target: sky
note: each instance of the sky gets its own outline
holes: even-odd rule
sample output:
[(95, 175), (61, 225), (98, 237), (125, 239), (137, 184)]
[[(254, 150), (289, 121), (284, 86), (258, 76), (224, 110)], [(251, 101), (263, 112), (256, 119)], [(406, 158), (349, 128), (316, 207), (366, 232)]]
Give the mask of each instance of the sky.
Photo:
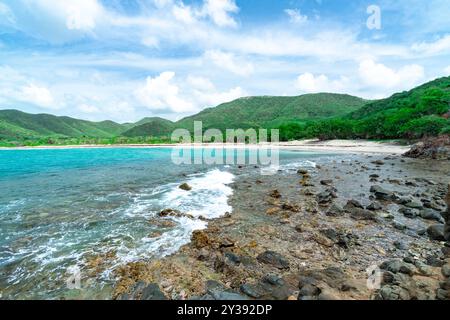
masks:
[(448, 0), (348, 0), (57, 0), (0, 0), (0, 109), (16, 109), (32, 113), (48, 113), (98, 121), (109, 119), (119, 122), (130, 122), (153, 116), (177, 120), (207, 108), (245, 96), (268, 95), (296, 95), (321, 92), (347, 93), (369, 99), (383, 98), (439, 77), (450, 75), (450, 5)]

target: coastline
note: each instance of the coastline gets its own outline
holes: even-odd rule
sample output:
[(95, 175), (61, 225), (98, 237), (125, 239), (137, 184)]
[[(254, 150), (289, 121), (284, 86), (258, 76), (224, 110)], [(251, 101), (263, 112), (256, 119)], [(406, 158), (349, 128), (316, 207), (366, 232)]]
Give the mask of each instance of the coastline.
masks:
[(307, 140), (297, 141), (275, 143), (257, 144), (200, 144), (196, 143), (192, 144), (158, 144), (148, 145), (142, 144), (112, 145), (84, 145), (62, 146), (47, 146), (25, 147), (0, 147), (0, 151), (11, 150), (46, 150), (83, 149), (134, 148), (172, 148), (176, 147), (191, 148), (247, 148), (251, 149), (256, 148), (269, 148), (273, 147), (282, 150), (305, 151), (356, 153), (389, 154), (402, 154), (408, 151), (412, 147), (394, 144), (387, 142), (378, 142), (363, 140), (333, 140), (329, 141)]
[[(436, 224), (435, 216), (421, 216), (422, 211), (430, 213), (426, 208), (411, 217), (407, 202), (377, 199), (381, 195), (371, 192), (373, 186), (380, 186), (402, 198), (425, 191), (434, 199), (431, 211), (442, 210), (448, 181), (449, 163), (403, 158), (396, 156), (355, 154), (338, 156), (333, 159), (326, 158), (319, 160), (316, 168), (302, 167), (285, 169), (274, 177), (260, 176), (254, 168), (246, 167), (234, 170), (237, 178), (233, 186), (234, 193), (228, 201), (234, 210), (231, 215), (209, 221), (207, 229), (195, 232), (190, 242), (173, 255), (153, 261), (139, 261), (125, 265), (117, 271), (118, 278), (113, 299), (143, 299), (142, 290), (148, 285), (161, 296), (176, 300), (195, 299), (264, 299), (287, 300), (306, 299), (345, 300), (390, 299), (434, 299), (442, 277), (439, 267), (444, 258), (441, 253), (442, 243), (428, 237), (427, 230)], [(373, 289), (368, 286), (367, 272), (372, 267), (395, 278), (397, 283), (382, 283), (380, 288)], [(355, 189), (355, 180), (359, 186)]]

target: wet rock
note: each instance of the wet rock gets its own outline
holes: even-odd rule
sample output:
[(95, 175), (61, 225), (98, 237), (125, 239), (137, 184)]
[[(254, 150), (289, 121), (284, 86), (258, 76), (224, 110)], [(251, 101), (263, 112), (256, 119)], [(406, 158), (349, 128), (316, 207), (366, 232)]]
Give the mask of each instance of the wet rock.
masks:
[(271, 192), (269, 196), (276, 199), (280, 199), (282, 197), (279, 191), (278, 190), (275, 190), (271, 191)]
[(222, 284), (216, 281), (210, 280), (206, 282), (206, 293), (204, 297), (206, 299), (219, 300), (223, 301), (236, 300), (236, 301), (249, 300), (249, 298), (245, 296), (231, 290), (227, 288)]
[(401, 250), (407, 250), (408, 248), (408, 246), (404, 243), (400, 241), (395, 241), (393, 244), (396, 249)]
[(406, 230), (407, 228), (408, 227), (403, 224), (397, 221), (393, 221), (392, 226), (396, 229), (402, 231)]
[(423, 207), (422, 203), (416, 200), (411, 200), (413, 201), (410, 201), (404, 204), (406, 207), (416, 209), (423, 209)]
[(185, 183), (182, 184), (178, 187), (182, 190), (187, 191), (191, 191), (192, 189), (192, 188), (189, 184)]
[(320, 232), (332, 241), (339, 246), (347, 249), (348, 248), (353, 244), (357, 243), (356, 242), (357, 237), (353, 235), (354, 234), (335, 230), (336, 229), (325, 229)]
[(405, 289), (399, 286), (393, 285), (389, 285), (387, 286), (383, 286), (379, 292), (376, 297), (376, 300), (410, 300), (411, 298), (410, 294), (409, 294), (408, 290)]
[(366, 209), (372, 211), (378, 211), (383, 209), (382, 205), (377, 202), (373, 202), (367, 206)]
[(271, 207), (273, 208), (269, 208), (266, 212), (267, 215), (274, 215), (280, 212), (280, 208), (278, 207)]
[(363, 209), (359, 207), (354, 206), (354, 202), (349, 202), (344, 208), (345, 211), (349, 213), (351, 218), (357, 220), (367, 220), (376, 221), (376, 215), (371, 211)]
[(301, 210), (300, 206), (288, 203), (283, 203), (281, 207), (282, 210), (289, 211), (297, 213), (301, 211)]
[(443, 135), (439, 137), (428, 138), (414, 145), (411, 150), (404, 154), (405, 157), (416, 158), (432, 159), (443, 160), (450, 160), (450, 135)]
[(194, 219), (194, 217), (192, 215), (183, 213), (177, 210), (170, 209), (166, 209), (159, 212), (158, 216), (161, 217), (176, 217), (180, 218), (181, 217), (185, 217), (190, 219)]
[(304, 169), (300, 169), (296, 172), (300, 175), (307, 175), (309, 174), (308, 170)]
[(436, 298), (439, 300), (450, 300), (450, 291), (439, 288), (436, 293)]
[(344, 211), (342, 207), (336, 204), (332, 204), (328, 210), (327, 209), (326, 215), (332, 217), (338, 217), (343, 215), (344, 213)]
[(376, 185), (371, 187), (370, 192), (375, 194), (375, 196), (378, 200), (382, 200), (386, 201), (391, 200), (394, 198), (394, 193), (383, 188), (380, 186)]
[(441, 214), (438, 212), (434, 210), (430, 209), (423, 209), (425, 210), (421, 210), (419, 214), (421, 218), (425, 219), (426, 220), (433, 220), (439, 222), (444, 223), (444, 220)]
[(328, 189), (320, 193), (316, 196), (317, 202), (322, 205), (325, 205), (331, 203), (333, 199), (334, 199), (337, 197), (336, 192), (334, 189)]
[(327, 179), (329, 180), (322, 180), (321, 179), (320, 184), (326, 186), (331, 186), (333, 184), (333, 180)]
[(363, 205), (359, 202), (356, 200), (349, 200), (344, 208), (345, 210), (354, 209), (352, 208), (357, 208), (364, 209)]
[(231, 252), (226, 252), (224, 255), (227, 260), (234, 264), (239, 265), (241, 262), (241, 258), (235, 254)]
[(149, 285), (142, 291), (141, 300), (147, 301), (152, 300), (168, 300), (166, 296), (162, 292), (157, 284), (154, 283)]
[(205, 231), (199, 230), (195, 231), (194, 231), (192, 236), (191, 239), (192, 243), (196, 248), (200, 249), (206, 247), (210, 245), (210, 241), (208, 236)]
[(386, 163), (384, 161), (380, 160), (374, 160), (376, 161), (372, 161), (371, 163), (377, 165), (383, 165)]
[(448, 278), (449, 276), (450, 278), (450, 264), (446, 264), (442, 267), (442, 271), (441, 269), (443, 275)]
[(258, 254), (257, 260), (261, 263), (267, 264), (281, 270), (290, 268), (289, 261), (282, 256), (282, 255), (276, 252), (272, 251), (265, 251), (265, 252), (259, 255)]
[(420, 213), (416, 210), (409, 208), (403, 207), (398, 210), (398, 212), (402, 214), (406, 217), (412, 219), (416, 218), (418, 215)]
[(241, 292), (252, 298), (259, 299), (265, 296), (266, 295), (266, 291), (260, 286), (258, 285), (242, 284), (240, 288)]
[(383, 262), (380, 266), (381, 270), (386, 270), (393, 273), (393, 274), (400, 273), (406, 274), (411, 276), (412, 275), (416, 272), (416, 269), (414, 265), (405, 262), (397, 259), (392, 259), (394, 260), (390, 260)]
[(434, 225), (430, 226), (427, 230), (428, 235), (431, 240), (441, 241), (445, 241), (444, 234), (444, 225), (440, 224), (436, 225)]

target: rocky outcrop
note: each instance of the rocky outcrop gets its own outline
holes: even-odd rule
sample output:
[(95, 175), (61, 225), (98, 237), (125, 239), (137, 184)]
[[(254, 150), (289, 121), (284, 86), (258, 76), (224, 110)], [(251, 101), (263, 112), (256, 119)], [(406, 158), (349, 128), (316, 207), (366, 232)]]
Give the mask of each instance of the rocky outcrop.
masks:
[(404, 156), (412, 158), (426, 158), (440, 160), (450, 160), (450, 135), (445, 135), (435, 138), (429, 138), (422, 141), (414, 145), (411, 150), (404, 154)]

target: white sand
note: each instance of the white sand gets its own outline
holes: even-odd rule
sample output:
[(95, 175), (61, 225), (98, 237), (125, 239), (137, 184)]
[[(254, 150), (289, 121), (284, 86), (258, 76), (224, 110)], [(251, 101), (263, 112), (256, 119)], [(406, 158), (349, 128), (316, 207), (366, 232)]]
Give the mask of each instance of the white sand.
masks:
[[(361, 153), (399, 154), (403, 154), (409, 150), (412, 146), (404, 146), (382, 142), (377, 142), (362, 140), (332, 140), (328, 141), (308, 140), (301, 141), (281, 142), (278, 144), (273, 144), (274, 147), (278, 146), (280, 149), (289, 150), (307, 151), (328, 152)], [(180, 145), (168, 144), (160, 144), (156, 145), (87, 145), (65, 146), (49, 146), (27, 147), (0, 148), (0, 150), (23, 150), (46, 149), (67, 149), (90, 148), (160, 148), (164, 147), (169, 148)], [(186, 147), (190, 146), (196, 148), (202, 147), (213, 148), (257, 148), (266, 147), (272, 144), (245, 145), (241, 144), (236, 145), (222, 144), (194, 144), (190, 145), (182, 145)]]

